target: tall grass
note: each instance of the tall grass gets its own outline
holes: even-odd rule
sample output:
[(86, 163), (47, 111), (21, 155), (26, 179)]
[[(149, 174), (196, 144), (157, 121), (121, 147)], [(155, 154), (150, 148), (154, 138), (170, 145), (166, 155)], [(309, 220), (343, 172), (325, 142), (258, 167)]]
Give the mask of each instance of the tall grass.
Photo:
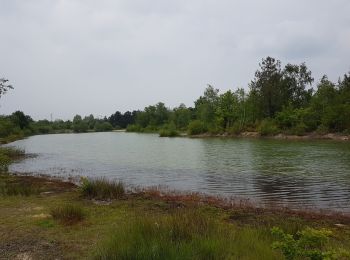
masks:
[(0, 181), (0, 195), (3, 196), (27, 196), (39, 194), (40, 191), (39, 188), (29, 183), (13, 183), (5, 181)]
[[(129, 223), (121, 225), (116, 229), (111, 237), (101, 245), (95, 255), (95, 259), (232, 259), (273, 259), (279, 255), (272, 251), (269, 244), (259, 240), (260, 238), (258, 232), (242, 233), (238, 232), (233, 225), (221, 222), (205, 213), (195, 209), (180, 209), (169, 215), (160, 217), (150, 216), (134, 217)], [(255, 244), (260, 250), (251, 252)], [(237, 243), (237, 238), (243, 239), (245, 243)], [(250, 258), (249, 256), (257, 256), (254, 258)]]
[(118, 199), (124, 196), (125, 192), (125, 190), (124, 186), (122, 182), (113, 181), (109, 181), (105, 179), (84, 179), (82, 183), (81, 190), (82, 195), (90, 199), (94, 198), (95, 199), (100, 199), (104, 200), (107, 199)]
[(50, 213), (54, 219), (64, 224), (71, 225), (69, 224), (74, 224), (78, 222), (83, 220), (85, 217), (85, 213), (81, 207), (76, 205), (70, 204), (65, 204), (67, 205), (57, 206), (51, 209)]

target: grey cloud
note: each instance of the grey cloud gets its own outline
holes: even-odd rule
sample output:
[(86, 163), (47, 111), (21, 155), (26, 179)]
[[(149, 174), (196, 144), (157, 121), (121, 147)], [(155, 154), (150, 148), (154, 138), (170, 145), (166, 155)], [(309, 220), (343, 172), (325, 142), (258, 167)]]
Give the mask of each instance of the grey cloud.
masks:
[(238, 87), (245, 87), (253, 77), (261, 58), (270, 55), (280, 59), (285, 63), (306, 61), (316, 79), (326, 72), (333, 81), (350, 69), (350, 37), (349, 24), (350, 2), (345, 0), (326, 1), (322, 0), (300, 1), (255, 0), (247, 1), (211, 0), (173, 1), (121, 0), (117, 1), (107, 0), (99, 1), (87, 0), (0, 0), (0, 33), (2, 37), (0, 44), (0, 76), (9, 78), (16, 88), (0, 100), (0, 113), (10, 113), (20, 108), (35, 118), (49, 117), (50, 113), (59, 118), (70, 118), (76, 113), (84, 114), (108, 115), (118, 110), (138, 109), (161, 100), (171, 107), (183, 102), (190, 105), (202, 92), (208, 82), (223, 90)]

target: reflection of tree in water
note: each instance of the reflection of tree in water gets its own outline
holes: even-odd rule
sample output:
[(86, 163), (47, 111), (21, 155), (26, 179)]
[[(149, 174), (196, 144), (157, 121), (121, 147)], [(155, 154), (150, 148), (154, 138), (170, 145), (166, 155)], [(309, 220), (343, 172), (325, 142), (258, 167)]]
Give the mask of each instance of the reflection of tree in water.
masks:
[[(344, 205), (350, 197), (349, 188), (346, 184), (349, 179), (349, 170), (341, 160), (338, 146), (334, 151), (332, 146), (328, 145), (324, 146), (320, 143), (312, 144), (301, 142), (287, 142), (267, 141), (266, 145), (261, 146), (257, 145), (251, 147), (252, 156), (253, 160), (252, 164), (256, 173), (254, 179), (254, 185), (256, 190), (262, 192), (262, 200), (274, 202), (278, 201), (313, 206), (336, 207), (334, 202)], [(343, 170), (337, 171), (332, 164)], [(329, 155), (334, 154), (334, 157)]]
[(255, 143), (257, 144), (251, 146), (252, 160), (252, 166), (255, 172), (255, 175), (253, 179), (255, 189), (262, 194), (261, 196), (264, 201), (274, 201), (278, 200), (292, 202), (307, 202), (312, 192), (312, 185), (310, 185), (310, 181), (306, 174), (307, 172), (303, 164), (304, 153), (303, 146), (299, 143), (279, 142), (277, 141), (268, 140)]
[(250, 142), (242, 139), (212, 139), (204, 142), (203, 149), (203, 158), (202, 156), (203, 170), (204, 188), (211, 192), (219, 193), (227, 195), (254, 197), (255, 194), (251, 179), (252, 175), (251, 170), (250, 147)]

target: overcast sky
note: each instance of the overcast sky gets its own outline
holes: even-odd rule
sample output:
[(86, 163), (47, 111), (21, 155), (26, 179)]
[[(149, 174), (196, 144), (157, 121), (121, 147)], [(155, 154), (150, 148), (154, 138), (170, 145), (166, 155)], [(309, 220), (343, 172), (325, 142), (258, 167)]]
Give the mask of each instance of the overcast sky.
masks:
[(123, 111), (137, 109), (162, 101), (171, 108), (185, 102), (189, 107), (209, 83), (222, 90), (247, 87), (263, 57), (272, 56), (281, 60), (282, 64), (306, 62), (317, 81), (325, 73), (334, 81), (350, 70), (350, 0), (344, 0), (145, 0), (0, 0), (0, 77), (8, 78), (15, 88), (0, 99), (0, 114), (9, 114), (16, 110), (21, 110), (37, 119), (50, 117), (68, 119), (77, 114), (109, 115), (117, 110)]

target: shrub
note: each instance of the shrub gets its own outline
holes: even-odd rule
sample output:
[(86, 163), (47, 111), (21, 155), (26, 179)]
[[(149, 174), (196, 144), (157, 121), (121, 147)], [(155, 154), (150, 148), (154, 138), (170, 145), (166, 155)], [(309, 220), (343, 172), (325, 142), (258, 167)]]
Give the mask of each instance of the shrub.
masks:
[(322, 125), (319, 125), (316, 131), (317, 134), (325, 134), (329, 132), (329, 128), (327, 126), (320, 124)]
[(326, 251), (325, 246), (328, 241), (329, 237), (332, 233), (331, 231), (324, 229), (318, 230), (311, 228), (307, 228), (302, 231), (297, 233), (296, 239), (290, 234), (286, 234), (284, 231), (277, 227), (271, 228), (271, 233), (279, 240), (273, 243), (273, 249), (280, 249), (287, 260), (295, 259), (301, 257), (307, 257), (313, 260), (322, 259), (329, 259), (335, 253), (332, 251)]
[(237, 135), (241, 133), (243, 130), (243, 128), (240, 122), (236, 121), (235, 121), (233, 125), (229, 128), (228, 129), (228, 133)]
[(299, 135), (300, 136), (305, 134), (307, 129), (306, 125), (304, 123), (300, 123), (295, 126), (290, 129), (291, 134)]
[(162, 137), (174, 137), (179, 136), (179, 134), (176, 130), (162, 129), (161, 129), (159, 133), (159, 136)]
[(175, 137), (179, 135), (179, 133), (177, 131), (174, 123), (172, 123), (165, 125), (159, 132), (159, 136), (162, 137)]
[(126, 129), (127, 132), (141, 132), (141, 126), (140, 126), (136, 124), (129, 124)]
[(96, 122), (95, 126), (94, 127), (95, 131), (100, 132), (109, 131), (113, 130), (113, 126), (108, 122)]
[(276, 134), (280, 131), (279, 130), (274, 121), (270, 119), (264, 119), (260, 124), (258, 128), (258, 132), (263, 136), (275, 135)]
[(191, 121), (188, 126), (188, 134), (191, 135), (197, 135), (203, 133), (205, 133), (207, 130), (205, 126), (202, 122), (198, 120), (193, 120), (195, 121)]
[(105, 179), (83, 179), (82, 185), (81, 188), (80, 187), (83, 196), (92, 199), (92, 198), (99, 199), (118, 199), (124, 196), (125, 192), (124, 184), (122, 182), (110, 181), (109, 181)]
[(83, 209), (79, 206), (70, 204), (65, 204), (67, 205), (59, 206), (55, 207), (50, 210), (50, 213), (54, 219), (65, 224), (73, 224), (83, 220), (85, 217), (85, 213)]

